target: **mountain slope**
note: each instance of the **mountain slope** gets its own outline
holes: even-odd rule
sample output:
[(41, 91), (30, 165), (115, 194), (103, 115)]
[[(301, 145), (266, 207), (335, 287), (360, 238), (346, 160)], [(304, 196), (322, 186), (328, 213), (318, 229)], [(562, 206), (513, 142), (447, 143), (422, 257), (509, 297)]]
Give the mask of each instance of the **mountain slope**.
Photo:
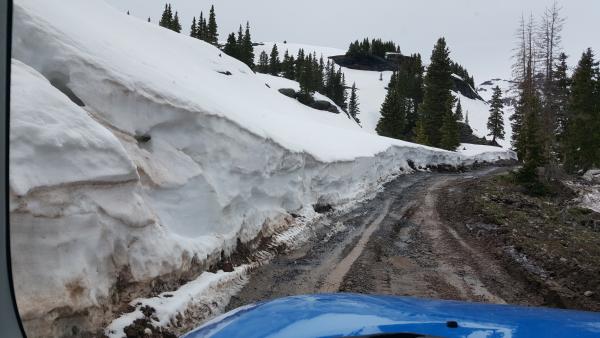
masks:
[[(357, 86), (361, 112), (359, 116), (363, 130), (375, 134), (375, 129), (380, 116), (380, 109), (387, 92), (386, 88), (389, 82), (392, 72), (388, 71), (381, 72), (351, 69), (346, 67), (341, 68), (346, 77), (346, 82), (349, 87), (355, 82)], [(497, 84), (505, 91), (509, 91), (508, 95), (512, 95), (508, 81), (502, 81), (498, 79), (494, 81), (486, 81), (476, 89), (464, 90), (464, 94), (459, 91), (453, 93), (456, 98), (461, 100), (463, 107), (463, 114), (469, 113), (469, 123), (475, 135), (479, 137), (488, 137), (487, 122), (489, 115), (489, 107), (487, 103), (491, 97), (491, 88)], [(269, 53), (276, 43), (281, 55), (287, 50), (292, 55), (297, 55), (299, 49), (304, 49), (306, 53), (316, 52), (317, 57), (323, 56), (325, 58), (338, 55), (344, 55), (346, 51), (341, 49), (303, 44), (276, 42), (264, 42), (255, 47), (255, 55), (259, 56), (262, 51)], [(510, 137), (511, 133), (509, 117), (513, 112), (512, 107), (505, 107), (505, 118), (506, 140), (500, 140), (499, 144), (507, 150), (510, 146)], [(456, 74), (453, 79), (461, 79)], [(475, 98), (479, 94), (483, 100)], [(379, 81), (381, 73), (383, 79)]]

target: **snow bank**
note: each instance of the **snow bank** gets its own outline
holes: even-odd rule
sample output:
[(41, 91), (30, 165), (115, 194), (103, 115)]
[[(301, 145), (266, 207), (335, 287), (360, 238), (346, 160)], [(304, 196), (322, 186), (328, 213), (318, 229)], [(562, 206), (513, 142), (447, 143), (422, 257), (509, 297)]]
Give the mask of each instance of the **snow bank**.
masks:
[[(292, 225), (290, 214), (310, 210), (315, 203), (343, 204), (371, 193), (400, 171), (411, 172), (411, 166), (468, 164), (489, 155), (468, 156), (371, 135), (345, 117), (308, 108), (265, 86), (265, 80), (240, 63), (208, 44), (128, 16), (99, 1), (66, 0), (58, 2), (18, 0), (14, 9), (13, 62), (11, 153), (10, 197), (14, 274), (20, 313), (31, 336), (59, 336), (66, 330), (100, 332), (126, 301), (151, 294), (155, 284), (176, 285), (175, 281), (193, 279), (222, 256), (231, 253), (238, 243), (272, 235)], [(509, 159), (513, 154), (505, 152), (497, 155)]]
[(11, 148), (10, 157), (10, 187), (19, 195), (24, 195), (33, 188), (88, 181), (103, 182), (115, 182), (137, 179), (137, 173), (132, 162), (128, 157), (122, 145), (112, 133), (97, 123), (81, 108), (73, 104), (64, 105), (64, 95), (57, 91), (50, 83), (34, 70), (17, 61), (13, 61), (12, 102), (12, 109), (20, 113), (12, 115), (10, 139)]

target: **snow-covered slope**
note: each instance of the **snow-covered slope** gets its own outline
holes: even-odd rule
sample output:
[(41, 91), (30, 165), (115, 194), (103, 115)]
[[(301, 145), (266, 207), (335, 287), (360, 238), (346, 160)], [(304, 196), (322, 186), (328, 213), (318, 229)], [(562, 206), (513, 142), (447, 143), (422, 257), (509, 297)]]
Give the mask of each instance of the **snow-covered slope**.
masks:
[(501, 89), (504, 103), (504, 116), (505, 140), (497, 140), (500, 145), (507, 149), (511, 147), (510, 142), (512, 131), (510, 120), (510, 116), (514, 113), (514, 104), (516, 99), (516, 95), (513, 84), (509, 81), (500, 79), (493, 79), (479, 84), (477, 90), (481, 97), (486, 101), (485, 105), (480, 101), (472, 100), (465, 98), (460, 98), (463, 105), (463, 111), (469, 111), (469, 122), (474, 131), (477, 136), (487, 136), (488, 132), (487, 125), (487, 121), (489, 117), (489, 104), (487, 104), (491, 99), (494, 88), (497, 86)]
[(265, 86), (265, 78), (254, 74), (249, 68), (210, 45), (123, 14), (100, 1), (57, 1), (17, 0), (14, 11), (13, 61), (10, 200), (14, 278), (20, 311), (31, 336), (57, 336), (66, 330), (99, 330), (111, 320), (127, 301), (178, 285), (178, 281), (195, 278), (223, 255), (228, 255), (239, 242), (245, 243), (293, 225), (290, 212), (313, 216), (312, 205), (318, 203), (343, 204), (370, 193), (395, 174), (411, 171), (408, 160), (419, 166), (469, 163), (475, 160), (513, 157), (511, 152), (477, 154), (473, 157), (370, 135), (341, 114), (331, 114), (306, 107)]
[[(257, 73), (256, 77), (263, 80), (269, 87), (277, 90), (282, 89), (292, 89), (297, 92), (300, 91), (300, 84), (296, 81), (291, 80), (281, 77), (267, 74)], [(314, 100), (320, 100), (329, 102), (332, 106), (336, 107), (340, 113), (339, 117), (349, 122), (347, 127), (354, 130), (358, 129), (359, 125), (351, 119), (350, 115), (346, 113), (343, 113), (343, 109), (335, 104), (332, 100), (325, 96), (319, 93), (314, 93)], [(289, 99), (292, 100), (296, 103), (302, 105), (302, 103), (292, 98)], [(321, 111), (322, 114), (333, 114), (333, 113), (325, 111)]]
[[(392, 72), (383, 72), (380, 82), (380, 72), (357, 70), (342, 67), (348, 85), (356, 83), (358, 90), (359, 101), (361, 110), (359, 117), (364, 130), (376, 134), (375, 129), (380, 116), (380, 109), (386, 94), (386, 88), (389, 82)], [(492, 88), (498, 85), (509, 97), (513, 95), (509, 81), (495, 79), (481, 84), (476, 90), (485, 101), (468, 98), (459, 93), (454, 93), (455, 98), (460, 98), (464, 115), (467, 111), (469, 115), (469, 124), (477, 137), (488, 137), (487, 121), (489, 116), (489, 107), (487, 103), (491, 98)], [(294, 43), (272, 42), (265, 42), (255, 47), (255, 54), (257, 58), (263, 50), (269, 54), (274, 44), (277, 44), (281, 56), (287, 50), (292, 55), (297, 55), (299, 49), (303, 49), (307, 53), (316, 53), (317, 57), (323, 56), (325, 58), (332, 56), (345, 54), (345, 50), (334, 48)], [(510, 148), (510, 138), (511, 132), (509, 118), (513, 111), (512, 106), (505, 108), (505, 122), (506, 136), (505, 140), (499, 140), (499, 144), (506, 149)]]
[[(380, 116), (380, 109), (387, 92), (386, 88), (392, 75), (391, 71), (382, 72), (382, 79), (380, 82), (380, 72), (357, 70), (342, 67), (342, 70), (345, 75), (347, 85), (350, 86), (354, 83), (356, 83), (360, 106), (360, 110), (359, 119), (364, 130), (376, 135), (375, 129)], [(347, 51), (341, 49), (328, 47), (310, 45), (294, 43), (272, 42), (265, 42), (255, 47), (255, 54), (257, 58), (263, 50), (269, 54), (274, 44), (277, 44), (281, 58), (287, 49), (290, 55), (296, 56), (299, 50), (303, 48), (306, 53), (311, 53), (315, 52), (318, 58), (322, 55), (325, 59), (331, 56), (342, 55)]]

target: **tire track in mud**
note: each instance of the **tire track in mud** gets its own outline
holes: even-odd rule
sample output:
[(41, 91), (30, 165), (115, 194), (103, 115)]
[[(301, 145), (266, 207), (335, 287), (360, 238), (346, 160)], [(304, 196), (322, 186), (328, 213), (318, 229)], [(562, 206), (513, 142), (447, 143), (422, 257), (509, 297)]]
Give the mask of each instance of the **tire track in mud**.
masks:
[(384, 203), (384, 205), (379, 215), (365, 230), (356, 244), (352, 249), (348, 255), (343, 258), (340, 262), (336, 264), (331, 272), (327, 276), (327, 277), (319, 291), (328, 293), (337, 292), (343, 279), (355, 261), (362, 253), (371, 236), (386, 216), (392, 201), (388, 199)]
[(314, 235), (304, 244), (288, 252), (275, 257), (271, 262), (256, 269), (243, 289), (232, 298), (227, 310), (251, 303), (291, 295), (326, 292), (349, 292), (402, 295), (448, 299), (469, 300), (503, 303), (503, 298), (493, 289), (504, 286), (519, 289), (507, 273), (485, 254), (470, 246), (453, 230), (441, 222), (436, 209), (438, 192), (457, 180), (490, 175), (506, 169), (489, 168), (460, 174), (439, 174), (421, 173), (401, 176), (385, 185), (384, 189), (372, 199), (361, 203), (351, 211), (341, 214), (331, 213), (314, 226)]

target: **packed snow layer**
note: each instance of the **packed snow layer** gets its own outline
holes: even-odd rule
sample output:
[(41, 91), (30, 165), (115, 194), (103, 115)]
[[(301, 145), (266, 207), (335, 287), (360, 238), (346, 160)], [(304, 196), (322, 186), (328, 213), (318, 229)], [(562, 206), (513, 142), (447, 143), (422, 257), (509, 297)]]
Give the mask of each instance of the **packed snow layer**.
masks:
[[(152, 280), (177, 280), (233, 251), (238, 241), (248, 242), (260, 236), (268, 236), (291, 225), (290, 213), (310, 209), (317, 203), (341, 204), (371, 193), (400, 171), (411, 172), (409, 161), (416, 166), (467, 164), (490, 155), (468, 156), (381, 137), (366, 132), (345, 117), (308, 108), (265, 86), (265, 81), (240, 62), (205, 43), (118, 12), (101, 1), (66, 0), (58, 2), (18, 0), (14, 8), (13, 64), (12, 103), (10, 206), (14, 277), (20, 311), (31, 336), (58, 336), (66, 329), (98, 330), (121, 307), (123, 293), (129, 297), (144, 296)], [(514, 154), (505, 152), (492, 157), (511, 158)]]
[(22, 113), (12, 115), (10, 139), (11, 148), (10, 157), (10, 187), (19, 195), (23, 195), (33, 188), (88, 181), (110, 182), (138, 179), (134, 164), (128, 157), (122, 145), (112, 133), (97, 123), (82, 109), (75, 105), (64, 106), (64, 95), (56, 90), (50, 83), (34, 70), (17, 61), (12, 61), (13, 80), (12, 85), (12, 108)]

